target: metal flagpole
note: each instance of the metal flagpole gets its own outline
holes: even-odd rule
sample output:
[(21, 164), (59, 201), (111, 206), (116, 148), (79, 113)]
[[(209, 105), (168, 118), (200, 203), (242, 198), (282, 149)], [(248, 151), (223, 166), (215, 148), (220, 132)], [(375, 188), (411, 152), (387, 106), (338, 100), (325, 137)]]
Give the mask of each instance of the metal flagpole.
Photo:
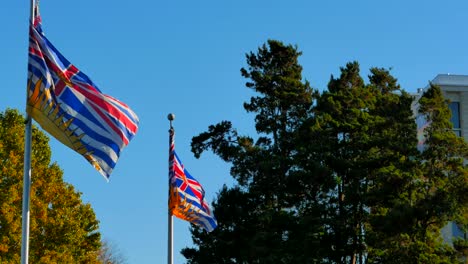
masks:
[(169, 172), (169, 184), (168, 211), (168, 250), (167, 255), (168, 253), (167, 262), (169, 264), (173, 264), (173, 218), (172, 213), (169, 207), (170, 196), (171, 194), (171, 182), (170, 184), (171, 178), (172, 168), (171, 168), (173, 161), (173, 151), (174, 129), (172, 125), (172, 121), (175, 119), (175, 115), (171, 113), (171, 114), (168, 115), (168, 119), (170, 123), (169, 136), (169, 167), (170, 165)]
[(27, 115), (26, 118), (25, 139), (24, 160), (23, 192), (22, 205), (22, 235), (21, 258), (21, 264), (28, 264), (29, 250), (29, 235), (30, 213), (30, 196), (31, 174), (31, 125), (32, 127), (31, 117)]
[[(30, 196), (31, 174), (31, 155), (32, 127), (32, 120), (30, 116), (26, 113), (25, 135), (24, 158), (23, 185), (22, 212), (22, 234), (21, 257), (21, 264), (27, 264), (29, 256), (29, 241), (30, 207)], [(30, 22), (32, 26), (35, 18), (35, 0), (30, 0)], [(28, 97), (28, 90), (26, 90), (26, 97)]]

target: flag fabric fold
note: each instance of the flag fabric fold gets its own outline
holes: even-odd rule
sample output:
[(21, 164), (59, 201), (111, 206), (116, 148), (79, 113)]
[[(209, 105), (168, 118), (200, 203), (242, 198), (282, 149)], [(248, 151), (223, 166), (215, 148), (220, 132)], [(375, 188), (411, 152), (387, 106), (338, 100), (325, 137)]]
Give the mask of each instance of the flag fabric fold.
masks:
[(208, 204), (205, 199), (205, 191), (199, 182), (187, 171), (177, 155), (174, 148), (174, 143), (171, 139), (170, 151), (169, 186), (169, 209), (171, 214), (179, 218), (190, 222), (204, 229), (209, 232), (213, 231), (217, 227), (217, 222)]
[(107, 179), (115, 166), (123, 148), (125, 148), (137, 132), (139, 120), (137, 116), (127, 105), (116, 99), (101, 92), (88, 76), (68, 61), (52, 44), (45, 36), (42, 30), (40, 17), (36, 6), (36, 15), (30, 28), (29, 43), (27, 102), (26, 112), (46, 131), (61, 142), (83, 156)]

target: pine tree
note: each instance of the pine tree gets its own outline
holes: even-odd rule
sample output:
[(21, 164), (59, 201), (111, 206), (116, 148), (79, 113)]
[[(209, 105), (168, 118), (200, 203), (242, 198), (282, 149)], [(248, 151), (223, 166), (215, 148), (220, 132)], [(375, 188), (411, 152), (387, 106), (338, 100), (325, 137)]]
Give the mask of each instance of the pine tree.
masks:
[[(382, 156), (382, 166), (372, 178), (372, 184), (369, 194), (369, 202), (370, 216), (366, 227), (367, 263), (460, 263), (460, 256), (450, 244), (441, 239), (441, 229), (449, 220), (457, 219), (461, 222), (466, 221), (466, 203), (467, 179), (466, 170), (463, 164), (463, 159), (466, 155), (466, 144), (463, 139), (458, 137), (451, 131), (450, 112), (439, 88), (432, 85), (423, 95), (419, 101), (419, 114), (424, 116), (430, 125), (425, 131), (425, 147), (422, 153), (416, 150), (414, 121), (409, 119), (408, 109), (413, 99), (407, 96), (401, 97), (403, 105), (390, 111), (395, 119), (395, 130), (386, 130), (390, 136), (386, 151), (388, 155)], [(386, 116), (387, 121), (391, 121), (392, 117)]]
[(419, 153), (417, 149), (416, 126), (411, 106), (413, 102), (413, 97), (400, 88), (395, 78), (386, 69), (371, 68), (370, 85), (379, 91), (376, 107), (374, 111), (378, 121), (372, 132), (374, 146), (369, 156), (369, 167), (374, 168), (369, 172), (368, 179), (366, 205), (369, 215), (365, 225), (366, 259), (368, 263), (406, 263), (403, 257), (395, 251), (392, 247), (400, 247), (401, 237), (409, 227), (405, 210), (401, 210), (407, 204), (412, 194), (411, 184), (417, 175), (418, 162), (416, 157)]
[(441, 238), (440, 229), (450, 221), (467, 222), (466, 213), (468, 206), (468, 170), (464, 163), (468, 156), (468, 146), (464, 139), (457, 136), (452, 130), (452, 125), (450, 121), (450, 110), (448, 106), (448, 101), (444, 98), (440, 87), (431, 84), (429, 88), (424, 92), (419, 102), (420, 106), (419, 113), (425, 116), (430, 125), (425, 129), (425, 146), (420, 156), (421, 172), (420, 176), (414, 184), (417, 193), (411, 207), (414, 229), (409, 238), (412, 245), (410, 254), (421, 263), (429, 261), (433, 263), (458, 263), (455, 252)]
[(247, 54), (247, 63), (249, 67), (241, 69), (242, 75), (250, 80), (245, 86), (254, 90), (258, 95), (251, 98), (250, 102), (243, 104), (246, 111), (255, 113), (255, 126), (259, 136), (257, 140), (244, 136), (239, 136), (228, 120), (210, 127), (208, 131), (192, 139), (193, 152), (198, 156), (205, 150), (210, 149), (226, 161), (232, 163), (231, 174), (239, 183), (232, 188), (224, 187), (214, 204), (214, 209), (219, 225), (215, 231), (207, 235), (196, 228), (191, 228), (196, 248), (183, 250), (184, 256), (189, 259), (189, 263), (293, 263), (296, 256), (292, 253), (289, 237), (298, 222), (295, 198), (289, 190), (290, 179), (296, 172), (294, 157), (296, 153), (296, 136), (297, 130), (307, 117), (312, 101), (313, 92), (308, 82), (303, 82), (301, 73), (302, 68), (298, 63), (298, 58), (301, 54), (296, 47), (285, 45), (278, 41), (269, 40), (267, 44), (259, 48), (256, 54), (252, 53)]
[(325, 220), (325, 230), (321, 243), (328, 252), (323, 260), (334, 263), (362, 263), (365, 251), (364, 225), (368, 214), (366, 201), (367, 189), (371, 167), (370, 159), (375, 148), (373, 137), (374, 128), (379, 120), (375, 114), (377, 99), (377, 91), (374, 87), (366, 85), (360, 75), (360, 70), (357, 62), (352, 62), (341, 68), (341, 74), (339, 78), (332, 77), (328, 86), (328, 91), (323, 92), (317, 101), (317, 105), (314, 109), (313, 123), (311, 130), (310, 145), (320, 146), (314, 151), (316, 161), (322, 165), (327, 171), (327, 175), (334, 183), (331, 189), (322, 199), (327, 208), (323, 216)]

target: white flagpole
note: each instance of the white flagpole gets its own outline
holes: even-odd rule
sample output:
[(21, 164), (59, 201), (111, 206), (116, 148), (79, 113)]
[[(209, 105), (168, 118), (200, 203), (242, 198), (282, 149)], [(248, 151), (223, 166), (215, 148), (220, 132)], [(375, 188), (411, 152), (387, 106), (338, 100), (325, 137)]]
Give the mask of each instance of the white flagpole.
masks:
[[(27, 264), (29, 257), (29, 242), (30, 208), (30, 196), (31, 174), (31, 155), (32, 127), (32, 121), (30, 116), (26, 113), (25, 135), (24, 158), (23, 185), (22, 212), (22, 234), (21, 257), (21, 264)], [(35, 15), (34, 11), (35, 7), (35, 0), (30, 0), (30, 20), (31, 26), (34, 22)], [(28, 97), (28, 90), (26, 90), (26, 97)]]
[[(32, 130), (32, 121), (30, 116), (26, 113), (25, 135), (24, 158), (23, 183), (22, 213), (22, 234), (21, 257), (21, 264), (27, 264), (29, 256), (29, 241), (30, 207), (30, 196), (31, 174), (31, 152)], [(34, 22), (35, 13), (35, 0), (30, 0), (30, 20), (31, 26)], [(26, 90), (26, 99), (28, 96), (29, 91)], [(29, 33), (28, 36), (29, 39)]]
[[(172, 213), (169, 207), (168, 208), (168, 242), (167, 263), (169, 264), (173, 264), (173, 218)], [(170, 120), (169, 141), (169, 166), (170, 166), (174, 165), (172, 164), (173, 160), (170, 158), (172, 157), (173, 145), (174, 129), (172, 125), (172, 121), (176, 118), (174, 114), (169, 114), (168, 117), (169, 122)], [(170, 201), (171, 189), (170, 181), (171, 179), (171, 175), (169, 175), (169, 192), (168, 202)], [(172, 168), (169, 168), (169, 174), (171, 174)]]
[(23, 192), (22, 205), (22, 235), (21, 258), (21, 264), (27, 264), (29, 255), (29, 235), (30, 213), (30, 196), (31, 174), (31, 127), (32, 125), (31, 118), (28, 114), (26, 117), (25, 139), (24, 160)]
[(173, 218), (171, 214), (171, 212), (169, 212), (168, 217), (168, 264), (173, 264)]

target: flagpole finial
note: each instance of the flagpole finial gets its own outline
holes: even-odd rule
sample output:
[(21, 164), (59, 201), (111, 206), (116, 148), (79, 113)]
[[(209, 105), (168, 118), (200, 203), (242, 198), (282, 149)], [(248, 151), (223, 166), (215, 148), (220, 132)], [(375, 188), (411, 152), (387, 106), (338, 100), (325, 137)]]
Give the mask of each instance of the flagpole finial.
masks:
[(168, 114), (168, 117), (167, 117), (169, 121), (173, 121), (175, 119), (175, 115), (172, 113)]
[(170, 122), (170, 126), (171, 130), (173, 129), (172, 124), (172, 122), (175, 118), (175, 114), (171, 113), (167, 115), (167, 117)]

